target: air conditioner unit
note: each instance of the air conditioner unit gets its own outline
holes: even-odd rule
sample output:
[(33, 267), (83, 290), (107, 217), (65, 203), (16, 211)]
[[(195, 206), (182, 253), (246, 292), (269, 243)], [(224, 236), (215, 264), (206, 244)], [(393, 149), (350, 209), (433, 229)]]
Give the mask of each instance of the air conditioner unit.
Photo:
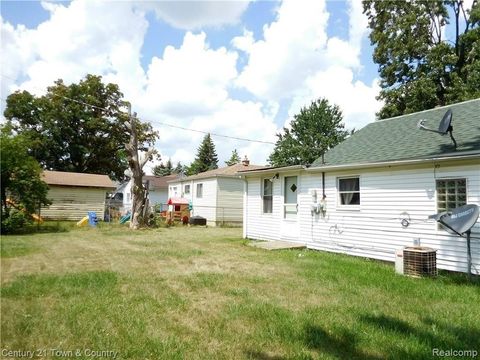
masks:
[(425, 276), (437, 276), (438, 274), (436, 263), (436, 250), (430, 248), (424, 247), (407, 247), (403, 249), (403, 271), (405, 275), (418, 277)]

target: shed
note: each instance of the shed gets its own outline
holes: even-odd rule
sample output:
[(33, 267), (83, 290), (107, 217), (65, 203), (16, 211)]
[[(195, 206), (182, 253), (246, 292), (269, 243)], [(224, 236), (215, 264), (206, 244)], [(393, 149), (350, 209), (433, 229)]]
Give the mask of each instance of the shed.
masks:
[(42, 177), (49, 187), (48, 197), (52, 203), (49, 207), (45, 207), (41, 209), (41, 215), (44, 219), (67, 220), (79, 220), (85, 216), (88, 211), (95, 211), (99, 220), (104, 218), (106, 193), (115, 189), (115, 185), (107, 175), (103, 175), (84, 173), (53, 171), (44, 171)]

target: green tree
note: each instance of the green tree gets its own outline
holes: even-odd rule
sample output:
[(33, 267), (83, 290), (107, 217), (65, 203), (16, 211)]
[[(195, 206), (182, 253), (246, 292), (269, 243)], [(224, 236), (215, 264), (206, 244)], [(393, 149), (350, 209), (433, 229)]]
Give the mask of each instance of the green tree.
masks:
[(236, 149), (235, 148), (232, 152), (230, 159), (227, 161), (225, 161), (226, 165), (229, 166), (231, 166), (240, 163), (241, 160), (238, 153)]
[(342, 114), (338, 106), (334, 105), (330, 105), (326, 99), (319, 99), (312, 102), (309, 107), (303, 107), (300, 111), (300, 113), (295, 115), (291, 123), (291, 130), (284, 127), (283, 133), (276, 134), (278, 138), (273, 151), (269, 158), (269, 163), (274, 166), (285, 166), (303, 164), (309, 164), (321, 156), (329, 149), (333, 147), (345, 139), (349, 134), (342, 122), (343, 118)]
[(218, 158), (216, 153), (215, 146), (211, 138), (210, 134), (206, 134), (197, 151), (196, 157), (194, 161), (190, 166), (187, 171), (189, 175), (197, 174), (201, 172), (218, 168)]
[[(440, 1), (424, 0), (400, 1), (393, 0), (383, 1), (368, 0), (363, 2), (364, 13), (368, 16), (371, 42), (374, 47), (373, 59), (379, 66), (380, 82), (381, 90), (378, 98), (384, 102), (384, 106), (377, 115), (381, 118), (385, 118), (419, 111), (479, 97), (480, 93), (480, 8), (478, 0), (474, 0), (471, 11), (464, 8), (463, 1), (457, 0)], [(451, 34), (444, 29), (451, 26), (453, 35), (449, 38), (444, 38), (444, 34)]]
[[(77, 84), (65, 85), (62, 80), (56, 81), (53, 86), (48, 87), (46, 95), (37, 97), (26, 91), (18, 91), (8, 96), (4, 114), (8, 123), (16, 133), (22, 134), (29, 139), (30, 154), (35, 157), (44, 168), (54, 170), (105, 174), (118, 180), (124, 179), (124, 172), (128, 166), (125, 144), (129, 142), (130, 134), (129, 117), (124, 111), (123, 95), (116, 84), (104, 84), (100, 76), (88, 75)], [(158, 136), (150, 124), (137, 121), (136, 127), (140, 151), (146, 151), (149, 146), (153, 145)]]
[(164, 166), (163, 162), (153, 168), (153, 174), (157, 176), (164, 176), (171, 175), (174, 171), (174, 169), (172, 163), (170, 159), (169, 158)]
[(179, 161), (173, 170), (173, 173), (176, 174), (182, 174), (186, 172), (186, 167), (182, 165), (180, 161)]
[[(1, 202), (2, 232), (17, 230), (6, 225), (11, 223), (13, 217), (17, 216), (17, 219), (24, 219), (22, 212), (28, 214), (35, 214), (41, 205), (49, 205), (50, 203), (47, 198), (48, 188), (47, 184), (41, 179), (41, 167), (33, 157), (28, 154), (30, 140), (21, 135), (13, 135), (8, 129), (2, 128), (0, 136), (0, 158), (1, 180), (0, 184)], [(25, 220), (32, 220), (27, 215)], [(22, 226), (22, 222), (18, 222), (18, 226)]]

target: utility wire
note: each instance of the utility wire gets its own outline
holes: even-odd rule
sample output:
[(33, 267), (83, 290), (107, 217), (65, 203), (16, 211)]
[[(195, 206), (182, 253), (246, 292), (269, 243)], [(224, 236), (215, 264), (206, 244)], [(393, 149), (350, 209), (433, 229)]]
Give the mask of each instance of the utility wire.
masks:
[[(267, 144), (271, 145), (275, 145), (274, 142), (258, 140), (251, 139), (226, 135), (211, 132), (195, 129), (180, 126), (158, 121), (153, 121), (147, 120), (149, 122), (163, 126), (175, 128), (187, 131), (213, 135), (212, 136), (225, 138), (257, 143)], [(108, 111), (108, 109), (91, 104), (82, 101), (57, 94), (52, 94), (52, 95), (80, 104), (101, 110)], [(2, 76), (11, 80), (16, 81), (12, 78), (2, 74)], [(125, 112), (120, 112), (127, 115), (129, 115)], [(3, 97), (2, 100), (7, 101)]]

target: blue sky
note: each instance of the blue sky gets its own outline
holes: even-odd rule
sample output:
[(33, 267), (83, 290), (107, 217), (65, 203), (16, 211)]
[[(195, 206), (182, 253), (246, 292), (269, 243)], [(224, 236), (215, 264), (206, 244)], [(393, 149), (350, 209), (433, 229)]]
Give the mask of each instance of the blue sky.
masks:
[[(372, 120), (381, 105), (375, 98), (378, 93), (377, 66), (371, 61), (372, 51), (360, 1), (319, 1), (193, 2), (57, 2), (11, 1), (1, 2), (2, 30), (2, 99), (15, 89), (26, 89), (40, 95), (55, 79), (62, 78), (67, 82), (77, 81), (89, 73), (102, 75), (106, 81), (117, 83), (142, 119), (150, 121), (159, 129), (161, 136), (157, 146), (163, 157), (184, 163), (191, 162), (203, 135), (163, 126), (161, 122), (222, 134), (274, 142), (276, 133), (303, 107), (318, 97), (325, 97), (341, 107), (347, 127), (360, 128)], [(256, 163), (264, 164), (273, 146), (259, 143), (236, 141), (213, 137), (221, 161), (226, 160), (234, 148)]]

